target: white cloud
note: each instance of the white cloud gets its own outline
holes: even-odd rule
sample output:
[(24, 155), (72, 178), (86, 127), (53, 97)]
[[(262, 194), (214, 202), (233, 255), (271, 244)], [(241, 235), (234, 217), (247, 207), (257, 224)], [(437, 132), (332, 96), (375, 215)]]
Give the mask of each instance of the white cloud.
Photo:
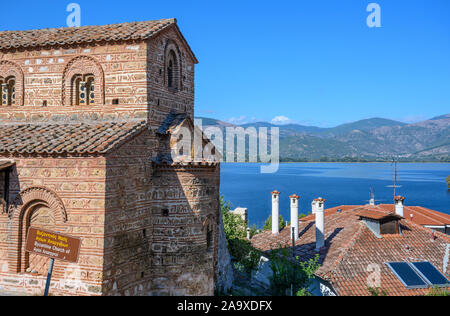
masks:
[(247, 123), (248, 121), (246, 116), (241, 116), (237, 118), (233, 117), (227, 120), (227, 122), (233, 124), (238, 125)]
[(271, 122), (272, 124), (277, 125), (295, 124), (297, 122), (285, 116), (276, 116), (278, 117), (273, 118)]

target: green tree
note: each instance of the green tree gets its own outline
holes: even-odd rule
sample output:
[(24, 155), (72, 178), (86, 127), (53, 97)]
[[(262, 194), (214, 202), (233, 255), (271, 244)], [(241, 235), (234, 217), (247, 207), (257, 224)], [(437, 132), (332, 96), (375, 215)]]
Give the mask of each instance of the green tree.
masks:
[[(265, 230), (271, 230), (272, 228), (272, 216), (269, 216), (269, 217), (266, 221), (263, 228)], [(279, 215), (279, 226), (280, 230), (284, 229), (286, 226), (285, 220), (283, 219), (282, 215)]]
[(369, 287), (368, 290), (371, 296), (388, 296), (388, 292), (386, 290), (379, 288), (375, 288)]
[(440, 296), (444, 297), (446, 296), (450, 296), (450, 287), (446, 287), (448, 288), (432, 288), (430, 292), (426, 295), (429, 296)]
[(261, 256), (261, 252), (253, 247), (251, 243), (247, 239), (247, 223), (238, 215), (231, 213), (231, 204), (225, 201), (223, 197), (221, 197), (220, 202), (225, 232), (227, 240), (227, 245), (231, 256), (244, 267), (245, 271), (248, 273), (257, 268)]
[(297, 296), (311, 296), (309, 289), (314, 278), (314, 274), (320, 266), (319, 262), (319, 255), (309, 261), (301, 262), (298, 257), (294, 258), (292, 257), (290, 248), (280, 248), (280, 249), (272, 251), (270, 257), (271, 267), (273, 274), (270, 279), (272, 294), (275, 296), (285, 296), (291, 292)]

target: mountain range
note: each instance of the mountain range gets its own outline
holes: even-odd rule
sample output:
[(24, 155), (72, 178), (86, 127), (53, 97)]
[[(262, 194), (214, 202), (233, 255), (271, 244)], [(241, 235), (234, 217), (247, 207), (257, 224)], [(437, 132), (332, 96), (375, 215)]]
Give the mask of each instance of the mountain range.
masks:
[(227, 127), (259, 128), (264, 127), (280, 127), (280, 157), (282, 161), (390, 161), (395, 158), (401, 161), (441, 161), (450, 162), (450, 114), (447, 114), (417, 123), (409, 124), (382, 118), (372, 118), (342, 125), (332, 128), (324, 128), (294, 124), (284, 125), (275, 125), (265, 122), (250, 123), (241, 125), (235, 125), (215, 119), (199, 117), (197, 118), (202, 120), (203, 128), (211, 126), (218, 127), (223, 130)]

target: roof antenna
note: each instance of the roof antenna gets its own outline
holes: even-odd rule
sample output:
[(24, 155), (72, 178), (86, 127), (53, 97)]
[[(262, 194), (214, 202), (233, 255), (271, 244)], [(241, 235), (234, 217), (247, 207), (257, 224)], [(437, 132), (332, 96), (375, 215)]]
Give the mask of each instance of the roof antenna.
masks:
[(397, 190), (395, 189), (402, 187), (397, 185), (398, 177), (398, 173), (397, 168), (398, 160), (395, 158), (393, 158), (392, 163), (394, 166), (394, 185), (392, 186), (387, 186), (389, 187), (393, 187), (394, 199), (394, 201), (397, 194)]

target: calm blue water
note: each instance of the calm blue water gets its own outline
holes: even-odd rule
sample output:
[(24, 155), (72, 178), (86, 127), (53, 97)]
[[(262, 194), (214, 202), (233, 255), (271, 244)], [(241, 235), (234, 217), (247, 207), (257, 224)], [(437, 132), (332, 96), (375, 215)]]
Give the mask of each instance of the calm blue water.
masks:
[[(271, 198), (270, 191), (277, 190), (281, 192), (280, 211), (284, 218), (289, 220), (290, 208), (289, 196), (294, 193), (301, 196), (300, 206), (302, 213), (308, 213), (311, 209), (311, 202), (314, 198), (321, 197), (327, 199), (326, 208), (342, 205), (360, 205), (368, 203), (370, 189), (373, 187), (377, 204), (382, 203), (393, 203), (393, 183), (394, 173), (392, 164), (367, 164), (307, 163), (281, 164), (278, 172), (274, 174), (260, 174), (260, 164), (227, 164), (223, 163), (221, 169), (221, 194), (236, 207), (248, 207), (250, 223), (261, 227), (271, 212)], [(406, 205), (422, 206), (450, 214), (450, 194), (445, 179), (450, 173), (450, 164), (417, 164), (398, 164), (398, 184), (397, 193), (406, 197)]]

